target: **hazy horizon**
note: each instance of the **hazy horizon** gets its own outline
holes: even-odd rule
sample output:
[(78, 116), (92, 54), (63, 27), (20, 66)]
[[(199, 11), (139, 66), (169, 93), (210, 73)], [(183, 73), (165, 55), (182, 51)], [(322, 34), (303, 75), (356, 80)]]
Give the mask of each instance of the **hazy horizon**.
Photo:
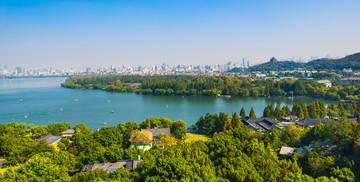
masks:
[(360, 52), (359, 36), (360, 24), (356, 23), (360, 18), (360, 1), (354, 0), (345, 1), (327, 0), (270, 1), (262, 0), (257, 1), (203, 0), (179, 0), (167, 1), (161, 0), (123, 1), (74, 1), (66, 0), (62, 1), (40, 0), (8, 1), (0, 1), (0, 66), (50, 67), (61, 68), (97, 67), (129, 65), (188, 64), (199, 65), (223, 63), (230, 61), (235, 62), (241, 62), (243, 58), (250, 60), (252, 65), (268, 61), (272, 57), (283, 59), (294, 57), (310, 58), (311, 56), (324, 57), (329, 54), (333, 57), (343, 57), (350, 54)]

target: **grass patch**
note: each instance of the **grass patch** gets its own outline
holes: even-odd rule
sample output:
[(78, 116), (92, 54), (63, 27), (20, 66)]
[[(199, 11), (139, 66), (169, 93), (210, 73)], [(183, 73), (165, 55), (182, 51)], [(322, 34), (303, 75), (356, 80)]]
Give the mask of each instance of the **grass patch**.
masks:
[(206, 137), (208, 136), (198, 134), (190, 133), (186, 133), (186, 136), (184, 141), (187, 143), (191, 143), (197, 141), (207, 141), (211, 139), (212, 138)]

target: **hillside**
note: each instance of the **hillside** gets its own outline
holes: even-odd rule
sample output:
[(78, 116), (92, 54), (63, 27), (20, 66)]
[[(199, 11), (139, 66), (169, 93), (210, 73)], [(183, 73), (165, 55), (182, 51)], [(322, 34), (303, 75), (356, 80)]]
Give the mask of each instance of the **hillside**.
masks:
[(268, 62), (250, 67), (250, 71), (271, 71), (275, 70), (282, 71), (289, 70), (293, 70), (296, 68), (303, 68), (307, 67), (305, 63), (299, 63), (292, 61), (280, 61), (278, 62)]
[(313, 68), (316, 69), (335, 70), (341, 70), (345, 68), (351, 68), (354, 70), (360, 70), (360, 53), (356, 53), (356, 54), (349, 55), (343, 58), (337, 59), (322, 59), (314, 60), (310, 62), (307, 63), (308, 66)]
[[(342, 70), (345, 68), (351, 68), (354, 70), (360, 70), (360, 53), (354, 53), (356, 54), (349, 55), (343, 58), (337, 59), (328, 59), (324, 58), (311, 61), (307, 63), (299, 63), (292, 61), (267, 62), (262, 64), (256, 65), (249, 68), (249, 71), (274, 71), (293, 70), (296, 68), (307, 68), (319, 70)], [(235, 68), (231, 71), (236, 72), (238, 72), (242, 69), (236, 68)]]

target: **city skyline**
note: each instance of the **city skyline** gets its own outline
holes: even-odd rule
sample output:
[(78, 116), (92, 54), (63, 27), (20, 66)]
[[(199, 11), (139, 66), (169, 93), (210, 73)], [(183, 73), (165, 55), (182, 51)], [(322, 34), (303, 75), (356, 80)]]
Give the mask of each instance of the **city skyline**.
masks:
[(355, 44), (360, 41), (360, 36), (357, 32), (360, 28), (359, 24), (355, 23), (360, 17), (357, 8), (360, 2), (353, 0), (340, 2), (336, 1), (270, 1), (243, 2), (225, 1), (109, 1), (105, 2), (99, 1), (16, 1), (0, 1), (0, 66), (18, 67), (16, 66), (46, 68), (50, 67), (59, 68), (102, 67), (112, 65), (116, 66), (127, 65), (159, 65), (163, 63), (170, 65), (180, 64), (207, 65), (229, 62), (242, 62), (243, 57), (250, 61), (252, 65), (267, 62), (272, 56), (280, 60), (294, 57), (306, 59), (313, 57), (324, 58), (329, 54), (334, 57), (343, 57), (360, 51), (360, 45)]

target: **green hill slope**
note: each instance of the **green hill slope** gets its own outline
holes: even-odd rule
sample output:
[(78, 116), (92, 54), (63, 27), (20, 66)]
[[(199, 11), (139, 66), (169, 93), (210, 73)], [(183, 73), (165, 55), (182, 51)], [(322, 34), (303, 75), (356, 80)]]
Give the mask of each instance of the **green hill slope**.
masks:
[[(314, 60), (307, 63), (299, 63), (292, 61), (267, 62), (262, 64), (256, 65), (249, 68), (250, 71), (276, 71), (293, 70), (296, 68), (308, 68), (318, 70), (341, 70), (345, 68), (350, 68), (354, 70), (360, 70), (360, 53), (354, 53), (356, 54), (349, 55), (343, 58), (337, 59), (324, 59), (326, 58)], [(239, 72), (243, 69), (235, 68), (231, 71), (235, 72)]]

